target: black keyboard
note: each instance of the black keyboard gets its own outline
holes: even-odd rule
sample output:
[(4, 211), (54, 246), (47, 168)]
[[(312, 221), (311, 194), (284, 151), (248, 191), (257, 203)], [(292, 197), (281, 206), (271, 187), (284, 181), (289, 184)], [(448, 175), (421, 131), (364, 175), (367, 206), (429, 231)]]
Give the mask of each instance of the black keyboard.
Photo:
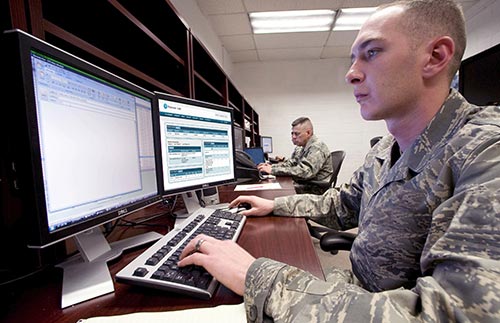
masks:
[(245, 217), (227, 210), (202, 208), (191, 215), (177, 228), (168, 233), (116, 274), (116, 281), (120, 282), (160, 289), (185, 294), (204, 299), (210, 299), (219, 283), (202, 267), (196, 266), (176, 267), (182, 251), (189, 241), (199, 234), (203, 233), (221, 240), (236, 240), (239, 236), (245, 222)]

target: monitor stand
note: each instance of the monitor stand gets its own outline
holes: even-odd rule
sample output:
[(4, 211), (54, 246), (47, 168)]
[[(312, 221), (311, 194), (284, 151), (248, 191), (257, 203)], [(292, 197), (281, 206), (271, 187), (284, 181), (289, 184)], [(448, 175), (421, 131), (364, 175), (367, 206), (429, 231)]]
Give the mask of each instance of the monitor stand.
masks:
[(181, 194), (185, 208), (185, 210), (176, 211), (176, 218), (181, 219), (187, 218), (188, 217), (198, 210), (201, 206), (200, 201), (198, 197), (198, 193), (201, 193), (194, 190), (192, 191), (188, 191)]
[(135, 247), (158, 240), (163, 236), (156, 232), (149, 232), (111, 243), (108, 243), (98, 226), (75, 236), (76, 243), (80, 252), (57, 266), (64, 270), (63, 277), (61, 308), (65, 308), (70, 306), (114, 291), (114, 286), (112, 278), (107, 265), (107, 262), (116, 258), (121, 255), (124, 250)]

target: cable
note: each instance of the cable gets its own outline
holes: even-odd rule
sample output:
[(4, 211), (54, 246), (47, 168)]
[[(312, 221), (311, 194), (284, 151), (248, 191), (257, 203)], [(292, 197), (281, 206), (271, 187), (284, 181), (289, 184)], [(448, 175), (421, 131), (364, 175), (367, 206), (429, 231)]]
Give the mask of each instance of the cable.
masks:
[(148, 218), (139, 219), (139, 221), (134, 221), (123, 219), (123, 218), (118, 221), (124, 222), (124, 224), (118, 224), (118, 226), (130, 227), (139, 226), (137, 225), (150, 226), (158, 226), (165, 227), (165, 225), (169, 231), (171, 227), (167, 224), (161, 223), (146, 223), (146, 222), (161, 216), (162, 216), (166, 215), (163, 213), (157, 213), (157, 214), (147, 217)]
[[(122, 218), (115, 220), (112, 226), (104, 226), (105, 237), (107, 237), (114, 231), (117, 226), (124, 227), (132, 227), (137, 225), (150, 226), (166, 226), (168, 230), (170, 230), (170, 226), (166, 224), (148, 224), (144, 222), (152, 220), (161, 216), (170, 216), (175, 219), (175, 215), (172, 211), (175, 206), (177, 200), (177, 196), (175, 196), (174, 201), (171, 207), (168, 207), (170, 203), (168, 199), (164, 199), (162, 205), (168, 208), (166, 212), (161, 212), (150, 215), (140, 218), (136, 219), (135, 221), (127, 220)], [(120, 222), (126, 222), (123, 224)]]
[(200, 206), (203, 208), (206, 206), (206, 202), (204, 200), (202, 196), (202, 190), (196, 190), (195, 192)]
[(4, 287), (5, 286), (16, 282), (30, 277), (35, 275), (41, 272), (47, 268), (48, 267), (50, 267), (47, 265), (43, 265), (43, 266), (39, 268), (34, 271), (28, 273), (18, 277), (16, 277), (10, 280), (3, 282), (0, 283), (0, 287)]

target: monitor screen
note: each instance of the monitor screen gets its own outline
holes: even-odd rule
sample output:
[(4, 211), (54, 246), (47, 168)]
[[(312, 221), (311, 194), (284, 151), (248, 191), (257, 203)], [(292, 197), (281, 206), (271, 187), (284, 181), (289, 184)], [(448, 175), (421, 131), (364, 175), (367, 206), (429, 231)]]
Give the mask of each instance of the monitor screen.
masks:
[(243, 150), (245, 147), (245, 130), (242, 128), (235, 126), (234, 129), (235, 147), (236, 150)]
[[(81, 255), (86, 261), (91, 262), (96, 250), (92, 250), (94, 243), (83, 241), (90, 236), (86, 231), (91, 230), (98, 236), (102, 233), (95, 227), (161, 200), (160, 190), (158, 184), (156, 151), (153, 138), (153, 108), (154, 94), (30, 35), (18, 30), (5, 33), (7, 52), (9, 56), (9, 91), (14, 99), (14, 105), (7, 110), (8, 145), (7, 156), (16, 173), (13, 180), (18, 187), (23, 200), (24, 213), (31, 218), (28, 227), (33, 231), (29, 238), (28, 244), (33, 247), (44, 247), (75, 235)], [(99, 245), (105, 239), (96, 236)]]
[(235, 145), (233, 139), (233, 116), (232, 109), (218, 105), (157, 92), (157, 107), (159, 114), (159, 132), (162, 162), (163, 185), (165, 196), (233, 182), (235, 181), (235, 170), (234, 153)]
[(254, 147), (252, 148), (245, 148), (244, 151), (251, 157), (255, 164), (257, 164), (264, 163), (265, 161), (264, 151), (263, 151), (262, 147)]
[(500, 104), (500, 43), (478, 54), (464, 60), (461, 64), (458, 77), (459, 79), (459, 90), (466, 99), (470, 102), (477, 105), (496, 105)]
[(261, 136), (261, 146), (263, 149), (264, 153), (272, 153), (273, 151), (273, 146), (272, 137), (268, 136)]

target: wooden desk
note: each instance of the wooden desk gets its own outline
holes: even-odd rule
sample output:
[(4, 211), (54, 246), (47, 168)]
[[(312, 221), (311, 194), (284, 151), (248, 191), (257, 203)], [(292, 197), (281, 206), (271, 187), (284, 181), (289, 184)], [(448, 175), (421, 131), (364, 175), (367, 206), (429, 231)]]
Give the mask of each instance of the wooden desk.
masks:
[(219, 197), (222, 202), (228, 202), (234, 199), (240, 195), (256, 195), (264, 198), (271, 199), (279, 196), (283, 196), (294, 195), (296, 192), (291, 177), (277, 177), (277, 180), (265, 180), (260, 183), (267, 183), (278, 182), (282, 188), (278, 190), (271, 190), (249, 191), (233, 191), (237, 184), (227, 185), (218, 188), (219, 193)]
[[(136, 312), (157, 311), (166, 311), (202, 307), (210, 307), (222, 304), (237, 304), (242, 302), (242, 298), (221, 285), (211, 300), (201, 300), (163, 291), (117, 283), (115, 283), (115, 292), (73, 306), (65, 309), (60, 309), (60, 304), (62, 277), (61, 272), (57, 269), (48, 269), (33, 277), (22, 281), (5, 292), (1, 291), (5, 300), (2, 305), (6, 313), (0, 312), (0, 321), (12, 323), (36, 322), (38, 323), (77, 322), (78, 319), (97, 316), (118, 315)], [(325, 279), (317, 256), (303, 218), (269, 217), (249, 217), (237, 242), (255, 257), (267, 257), (293, 265), (306, 270), (319, 277)], [(277, 196), (294, 194), (293, 185), (290, 179), (284, 178), (279, 180), (283, 190), (242, 192), (233, 192), (234, 185), (220, 188), (219, 193), (222, 201), (228, 202), (239, 194), (253, 194), (270, 198)], [(108, 263), (112, 277), (127, 264), (140, 254), (145, 248), (133, 251), (127, 252), (115, 262)], [(159, 205), (142, 212), (158, 212)]]

